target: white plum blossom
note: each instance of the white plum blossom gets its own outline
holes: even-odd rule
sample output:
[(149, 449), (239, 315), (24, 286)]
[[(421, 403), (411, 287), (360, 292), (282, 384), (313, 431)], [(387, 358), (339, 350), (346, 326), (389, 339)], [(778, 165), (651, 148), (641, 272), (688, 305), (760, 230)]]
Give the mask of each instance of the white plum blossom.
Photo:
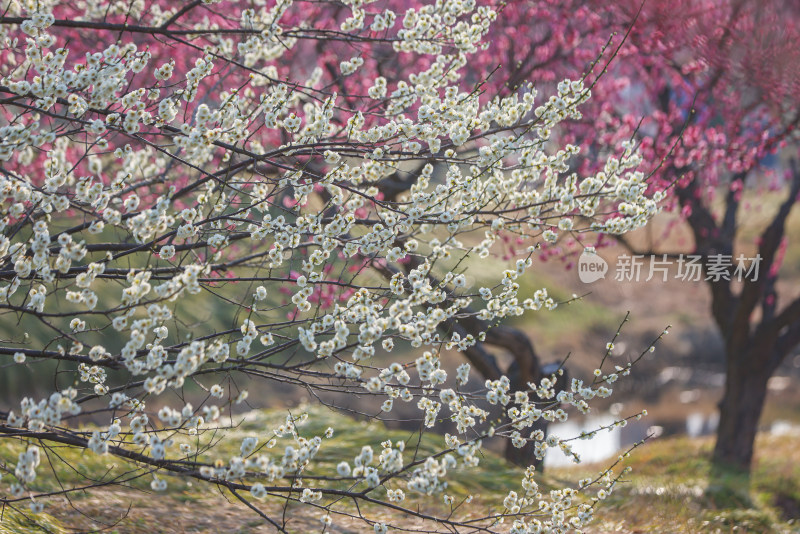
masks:
[[(473, 361), (449, 367), (447, 352), (480, 353), (494, 325), (527, 313), (545, 313), (559, 304), (546, 290), (525, 283), (540, 247), (586, 231), (620, 234), (642, 227), (659, 209), (633, 141), (606, 148), (604, 171), (579, 177), (578, 147), (558, 142), (560, 124), (581, 117), (580, 106), (591, 96), (587, 82), (564, 79), (550, 97), (524, 82), (507, 98), (483, 89), (489, 75), (472, 67), (498, 14), (489, 4), (470, 0), (421, 1), (402, 6), (386, 0), (327, 3), (230, 1), (212, 11), (217, 0), (184, 3), (41, 0), (7, 3), (0, 28), (4, 63), (0, 68), (0, 163), (0, 308), (18, 327), (0, 343), (0, 364), (23, 363), (37, 374), (37, 389), (22, 391), (0, 422), (20, 451), (1, 467), (0, 494), (23, 500), (38, 514), (49, 489), (43, 464), (66, 461), (54, 451), (63, 446), (81, 448), (96, 461), (126, 461), (150, 476), (153, 492), (171, 491), (167, 475), (219, 486), (270, 515), (274, 502), (316, 508), (326, 528), (355, 501), (393, 507), (442, 506), (421, 529), (462, 529), (525, 532), (578, 530), (592, 520), (592, 507), (578, 503), (569, 487), (542, 497), (530, 467), (521, 477), (521, 488), (481, 511), (468, 499), (470, 523), (457, 516), (450, 478), (481, 464), (485, 441), (502, 437), (521, 449), (530, 442), (539, 459), (549, 447), (570, 452), (569, 441), (545, 435), (534, 423), (567, 419), (567, 404), (586, 414), (593, 399), (607, 397), (632, 366), (598, 369), (593, 383), (573, 381), (567, 389), (555, 375), (522, 385), (497, 372), (472, 381), (487, 370)], [(320, 405), (342, 403), (371, 420), (414, 419), (422, 447), (372, 422), (356, 450), (347, 449), (348, 430), (336, 427), (340, 416)], [(249, 409), (267, 398), (287, 407), (277, 419)], [(386, 533), (396, 525), (366, 515), (363, 529)], [(432, 452), (423, 434), (453, 425)], [(590, 498), (603, 499), (614, 487), (608, 476)], [(502, 260), (502, 244), (514, 237), (524, 243)], [(91, 491), (92, 483), (62, 488), (63, 493)], [(290, 405), (296, 390), (314, 403)]]

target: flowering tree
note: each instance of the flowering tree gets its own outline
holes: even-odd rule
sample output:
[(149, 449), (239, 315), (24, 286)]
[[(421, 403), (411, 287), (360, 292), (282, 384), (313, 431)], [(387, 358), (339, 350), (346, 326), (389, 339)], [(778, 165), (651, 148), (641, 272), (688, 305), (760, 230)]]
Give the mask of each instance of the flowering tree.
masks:
[[(501, 57), (512, 81), (503, 91), (510, 92), (523, 77), (554, 83), (563, 77), (573, 77), (586, 70), (613, 31), (626, 36), (609, 71), (592, 88), (593, 96), (583, 114), (591, 120), (573, 120), (558, 132), (559, 138), (583, 149), (570, 165), (579, 172), (591, 174), (599, 171), (606, 148), (631, 138), (636, 138), (651, 188), (666, 192), (665, 209), (679, 215), (669, 230), (684, 222), (694, 238), (694, 250), (669, 249), (662, 241), (647, 248), (634, 246), (623, 234), (617, 237), (634, 255), (678, 258), (680, 252), (693, 252), (703, 258), (702, 277), (712, 296), (711, 313), (724, 342), (727, 362), (725, 394), (720, 405), (721, 418), (714, 455), (715, 463), (749, 470), (758, 422), (766, 398), (767, 382), (786, 357), (800, 345), (800, 298), (788, 288), (781, 299), (778, 272), (790, 242), (785, 225), (800, 192), (800, 174), (792, 164), (780, 164), (776, 154), (796, 156), (800, 93), (799, 63), (800, 15), (797, 3), (780, 0), (753, 2), (742, 0), (600, 2), (592, 0), (509, 2), (500, 13), (501, 30), (492, 36), (493, 53), (477, 57), (484, 69)], [(745, 244), (742, 235), (754, 225), (740, 223), (764, 207), (748, 199), (747, 192), (780, 197), (753, 245)], [(741, 284), (736, 273), (742, 258), (760, 257), (748, 278)], [(570, 244), (567, 238), (540, 254), (563, 256)], [(519, 27), (518, 20), (532, 21), (531, 26)]]
[[(239, 2), (196, 1), (184, 4), (132, 2), (14, 1), (0, 18), (2, 35), (0, 156), (1, 166), (0, 311), (20, 326), (18, 335), (0, 344), (0, 357), (21, 366), (57, 360), (67, 371), (41, 378), (54, 388), (46, 398), (26, 397), (0, 417), (0, 439), (19, 448), (16, 462), (0, 463), (0, 502), (40, 512), (48, 494), (37, 483), (62, 460), (57, 448), (66, 445), (131, 461), (137, 468), (121, 479), (87, 480), (54, 493), (63, 494), (149, 475), (155, 492), (167, 489), (166, 474), (188, 477), (226, 488), (283, 532), (287, 525), (261, 508), (259, 499), (276, 498), (318, 509), (324, 528), (339, 514), (355, 515), (379, 533), (388, 525), (345, 503), (383, 507), (424, 522), (423, 531), (479, 530), (493, 533), (507, 516), (516, 532), (577, 528), (591, 519), (595, 500), (578, 504), (575, 495), (600, 482), (604, 495), (617, 479), (611, 474), (542, 496), (529, 467), (519, 489), (481, 512), (423, 511), (409, 502), (417, 495), (447, 494), (447, 472), (479, 464), (482, 440), (497, 434), (541, 457), (549, 446), (569, 451), (569, 443), (535, 428), (536, 421), (565, 419), (562, 402), (587, 412), (590, 399), (611, 395), (611, 386), (631, 365), (556, 393), (557, 375), (541, 377), (534, 358), (519, 359), (513, 384), (486, 353), (485, 342), (532, 352), (530, 344), (492, 327), (504, 318), (557, 305), (543, 288), (531, 296), (518, 295), (517, 279), (530, 269), (537, 244), (588, 231), (620, 234), (642, 226), (655, 211), (661, 192), (649, 193), (638, 154), (629, 140), (607, 148), (601, 170), (578, 177), (569, 164), (579, 149), (552, 136), (564, 120), (581, 118), (578, 106), (591, 96), (582, 79), (563, 80), (541, 104), (532, 85), (520, 82), (505, 96), (467, 64), (483, 52), (496, 12), (471, 0), (422, 5), (397, 13), (395, 3)], [(305, 388), (313, 398), (332, 405), (331, 395), (359, 395), (374, 418), (387, 417), (397, 402), (416, 405), (422, 429), (434, 429), (446, 418), (457, 428), (432, 454), (381, 437), (328, 472), (314, 462), (336, 429), (308, 436), (301, 426), (308, 414), (289, 414), (284, 422), (257, 435), (235, 436), (233, 413), (249, 394), (237, 388), (237, 376), (256, 384), (286, 383)], [(483, 389), (468, 388), (469, 363), (449, 377), (438, 357), (446, 349), (460, 350), (487, 380)], [(520, 241), (507, 260), (476, 262), (497, 254), (507, 234)], [(228, 326), (220, 330), (197, 318), (197, 308), (209, 310)], [(479, 399), (502, 407), (501, 420), (490, 420)], [(219, 458), (221, 443), (236, 440), (238, 453)], [(413, 351), (411, 359), (386, 363), (403, 347)], [(45, 338), (26, 334), (35, 325), (51, 333)], [(471, 270), (480, 267), (481, 287), (473, 287)]]
[[(714, 454), (715, 463), (749, 471), (758, 422), (766, 396), (768, 379), (800, 342), (800, 297), (789, 292), (781, 306), (777, 276), (790, 239), (786, 232), (786, 221), (800, 195), (800, 174), (795, 164), (781, 165), (773, 155), (797, 150), (796, 129), (800, 116), (800, 78), (796, 66), (800, 60), (800, 14), (795, 3), (778, 0), (757, 3), (733, 0), (701, 2), (648, 2), (643, 8), (625, 46), (629, 47), (625, 62), (620, 63), (633, 98), (604, 114), (602, 144), (630, 136), (637, 129), (647, 140), (641, 142), (646, 161), (668, 160), (653, 176), (663, 184), (677, 183), (666, 206), (680, 213), (694, 237), (695, 253), (703, 257), (703, 278), (712, 293), (711, 313), (724, 341), (727, 366), (725, 392), (720, 405), (720, 422)], [(762, 207), (742, 194), (749, 190), (781, 196), (753, 246), (742, 249), (742, 230), (751, 228), (741, 220)], [(624, 23), (636, 14), (640, 3), (620, 3), (613, 17)], [(740, 259), (752, 255), (760, 259), (747, 277), (737, 276)], [(644, 254), (678, 253), (658, 245), (651, 250), (631, 250)], [(674, 154), (665, 153), (674, 146)]]

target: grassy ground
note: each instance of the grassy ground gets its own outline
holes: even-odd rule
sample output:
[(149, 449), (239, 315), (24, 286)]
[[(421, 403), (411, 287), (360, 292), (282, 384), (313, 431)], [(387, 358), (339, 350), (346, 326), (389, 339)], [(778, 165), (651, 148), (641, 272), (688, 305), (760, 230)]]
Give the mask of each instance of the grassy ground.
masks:
[(800, 532), (800, 435), (775, 436), (765, 434), (758, 437), (754, 469), (750, 479), (730, 473), (713, 474), (709, 460), (713, 444), (711, 439), (674, 438), (657, 440), (642, 447), (633, 453), (630, 461), (633, 471), (621, 488), (609, 497), (592, 530), (596, 532), (628, 532), (633, 533), (656, 532), (758, 532)]
[[(124, 484), (116, 484), (97, 490), (72, 494), (71, 499), (57, 498), (47, 502), (45, 513), (36, 516), (14, 512), (4, 514), (0, 523), (0, 534), (16, 534), (31, 532), (68, 532), (76, 528), (82, 532), (106, 527), (112, 533), (151, 534), (155, 532), (272, 532), (252, 511), (237, 503), (231, 494), (186, 478), (168, 477), (167, 493), (154, 495), (150, 489), (151, 475), (120, 459), (97, 455), (70, 447), (58, 447), (45, 452), (53, 467), (45, 459), (36, 480), (35, 489), (44, 492), (85, 484), (89, 478), (103, 482), (128, 479)], [(428, 433), (419, 439), (419, 433), (385, 429), (381, 423), (359, 421), (318, 408), (311, 408), (308, 420), (298, 427), (300, 434), (307, 437), (324, 434), (329, 426), (336, 428), (335, 437), (326, 440), (307, 475), (333, 472), (340, 461), (353, 459), (365, 444), (380, 452), (380, 441), (386, 439), (407, 441), (407, 460), (416, 452), (425, 456), (445, 447), (443, 437)], [(512, 489), (518, 489), (520, 472), (497, 455), (486, 453), (480, 469), (456, 472), (449, 478), (449, 493), (457, 498), (504, 495)], [(199, 460), (208, 462), (237, 455), (242, 437), (262, 434), (265, 428), (274, 428), (286, 418), (286, 412), (254, 411), (248, 413), (235, 429), (226, 432), (226, 439), (215, 446), (213, 454), (200, 455)], [(319, 512), (314, 512), (312, 517), (293, 516), (290, 532), (320, 532)], [(21, 444), (0, 440), (0, 462), (13, 465), (22, 448)], [(279, 517), (283, 514), (283, 502), (265, 501), (266, 511)], [(364, 524), (352, 522), (352, 529), (341, 532), (362, 532)], [(272, 451), (262, 451), (273, 456), (282, 454), (283, 441)], [(373, 510), (369, 517), (380, 518), (383, 510)], [(348, 527), (348, 521), (337, 520), (337, 527)], [(430, 504), (421, 499), (418, 504), (424, 509)], [(43, 517), (45, 529), (35, 526)], [(192, 446), (199, 450), (204, 448), (193, 441)], [(383, 498), (385, 493), (379, 491), (376, 497)], [(170, 520), (166, 524), (161, 520), (165, 516)], [(217, 440), (219, 435), (207, 439)]]
[[(628, 461), (634, 470), (605, 502), (589, 532), (800, 532), (800, 435), (770, 436), (759, 437), (754, 471), (750, 480), (732, 475), (712, 476), (708, 459), (712, 443), (707, 439), (692, 440), (681, 438), (656, 440), (636, 450)], [(232, 496), (185, 479), (170, 477), (168, 492), (155, 496), (150, 492), (148, 475), (121, 486), (112, 486), (74, 495), (69, 502), (64, 497), (50, 500), (42, 515), (25, 515), (6, 508), (0, 522), (0, 534), (84, 532), (99, 529), (118, 534), (147, 534), (175, 532), (210, 533), (222, 532), (253, 533), (274, 532), (251, 511), (238, 504)], [(339, 430), (338, 435), (323, 448), (319, 460), (326, 468), (355, 453), (366, 443), (374, 444), (376, 432), (394, 439), (409, 439), (409, 433), (376, 428), (376, 423), (367, 424), (337, 416), (335, 421), (308, 422), (302, 434), (319, 434), (332, 422)], [(474, 495), (479, 500), (504, 494), (518, 485), (519, 471), (489, 452), (478, 469), (455, 474), (450, 493), (459, 496)], [(76, 469), (56, 468), (61, 483), (70, 487), (86, 475), (108, 478), (132, 471), (136, 467), (68, 448), (55, 451)], [(596, 474), (603, 466), (595, 465), (548, 471), (541, 481), (543, 489), (572, 483), (580, 477)], [(316, 513), (290, 508), (290, 532), (318, 532), (322, 529)], [(235, 432), (246, 436), (283, 415), (260, 412), (252, 414)], [(338, 519), (332, 532), (364, 532), (364, 524)], [(56, 489), (55, 477), (43, 470), (37, 480), (38, 489)], [(16, 446), (0, 441), (0, 459), (7, 461), (17, 456)], [(419, 448), (428, 451), (440, 444), (436, 436), (424, 439)], [(283, 514), (282, 503), (265, 503), (267, 513)], [(386, 511), (365, 510), (372, 517), (380, 518)], [(419, 506), (432, 508), (435, 504), (420, 501)]]

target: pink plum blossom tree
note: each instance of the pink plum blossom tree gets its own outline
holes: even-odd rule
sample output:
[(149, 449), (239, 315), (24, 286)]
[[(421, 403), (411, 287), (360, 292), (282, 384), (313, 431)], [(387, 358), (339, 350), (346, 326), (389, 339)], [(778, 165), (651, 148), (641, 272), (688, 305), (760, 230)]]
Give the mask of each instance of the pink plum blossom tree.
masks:
[[(694, 237), (694, 253), (703, 256), (703, 279), (712, 294), (711, 314), (724, 342), (726, 363), (725, 391), (720, 404), (720, 421), (713, 457), (717, 464), (750, 471), (753, 446), (767, 391), (767, 382), (785, 359), (800, 343), (800, 295), (788, 288), (780, 289), (777, 276), (790, 241), (786, 222), (800, 196), (800, 174), (796, 166), (800, 92), (800, 12), (796, 3), (777, 0), (754, 2), (731, 0), (700, 2), (646, 2), (625, 45), (631, 49), (617, 66), (624, 71), (631, 98), (627, 103), (608, 99), (600, 143), (612, 143), (638, 132), (646, 162), (667, 161), (652, 176), (663, 190), (675, 182), (666, 207), (679, 213)], [(781, 197), (765, 209), (771, 218), (759, 228), (756, 243), (748, 244), (742, 234), (754, 228), (750, 220), (762, 206), (752, 195)], [(623, 24), (637, 13), (640, 3), (622, 3), (615, 6), (615, 15)], [(749, 277), (736, 275), (741, 256), (759, 258)], [(633, 252), (677, 255), (679, 251), (655, 243), (653, 249)]]
[[(787, 356), (800, 345), (800, 295), (778, 282), (781, 264), (792, 241), (786, 224), (800, 193), (800, 175), (792, 162), (796, 158), (800, 92), (800, 12), (796, 3), (783, 0), (752, 2), (744, 0), (598, 2), (589, 0), (498, 3), (499, 22), (492, 28), (491, 53), (477, 56), (470, 64), (486, 71), (499, 67), (495, 92), (511, 95), (525, 79), (534, 80), (539, 87), (588, 72), (610, 72), (592, 84), (593, 98), (584, 105), (582, 117), (568, 119), (552, 134), (562, 141), (580, 146), (582, 153), (571, 161), (571, 168), (584, 174), (602, 171), (607, 147), (636, 138), (650, 189), (666, 193), (665, 210), (677, 215), (668, 230), (684, 224), (694, 239), (693, 249), (670, 248), (662, 238), (647, 248), (635, 246), (624, 234), (617, 237), (633, 254), (671, 257), (676, 263), (680, 253), (694, 253), (704, 258), (701, 280), (709, 288), (712, 299), (711, 313), (725, 345), (726, 384), (714, 457), (715, 463), (749, 471), (758, 423), (767, 393), (767, 382)], [(554, 255), (571, 261), (569, 252), (581, 251), (585, 245), (603, 245), (576, 234), (538, 252), (543, 259)], [(770, 221), (759, 228), (757, 240), (748, 243), (742, 234), (753, 231), (753, 215), (769, 209)], [(741, 283), (736, 275), (740, 257), (760, 259), (748, 278)], [(766, 207), (749, 195), (783, 198)], [(617, 61), (597, 56), (611, 42)]]

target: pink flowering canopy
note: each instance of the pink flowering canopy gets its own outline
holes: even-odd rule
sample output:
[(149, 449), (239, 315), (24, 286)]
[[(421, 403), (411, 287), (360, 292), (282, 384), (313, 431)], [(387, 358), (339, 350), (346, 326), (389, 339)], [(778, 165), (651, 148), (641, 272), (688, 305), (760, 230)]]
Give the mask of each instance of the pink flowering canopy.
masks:
[[(571, 164), (582, 172), (596, 172), (607, 146), (636, 138), (649, 188), (665, 193), (664, 208), (677, 214), (661, 238), (682, 223), (692, 234), (692, 244), (669, 245), (659, 238), (646, 249), (635, 248), (625, 236), (616, 237), (634, 253), (646, 256), (691, 252), (704, 258), (704, 276), (712, 297), (711, 314), (725, 344), (727, 379), (720, 412), (720, 427), (714, 454), (715, 463), (750, 469), (754, 440), (770, 376), (800, 344), (800, 298), (791, 287), (779, 292), (778, 274), (791, 242), (787, 221), (800, 197), (800, 173), (797, 166), (800, 89), (800, 13), (797, 2), (774, 0), (759, 2), (720, 0), (677, 2), (632, 0), (620, 2), (511, 2), (501, 12), (501, 25), (523, 20), (532, 24), (500, 34), (495, 57), (505, 57), (505, 64), (526, 68), (531, 79), (546, 81), (606, 70), (608, 74), (591, 83), (593, 97), (582, 110), (584, 119), (565, 121), (555, 135), (582, 148), (580, 157)], [(745, 256), (758, 259), (760, 274), (739, 284), (733, 277), (738, 258)], [(566, 238), (544, 253), (568, 258), (578, 248)], [(609, 33), (616, 32), (604, 57), (594, 61)], [(712, 275), (712, 258), (723, 259), (722, 278)], [(609, 63), (605, 60), (610, 52), (616, 58)], [(560, 7), (578, 16), (565, 16)], [(755, 240), (743, 237), (756, 232)]]

